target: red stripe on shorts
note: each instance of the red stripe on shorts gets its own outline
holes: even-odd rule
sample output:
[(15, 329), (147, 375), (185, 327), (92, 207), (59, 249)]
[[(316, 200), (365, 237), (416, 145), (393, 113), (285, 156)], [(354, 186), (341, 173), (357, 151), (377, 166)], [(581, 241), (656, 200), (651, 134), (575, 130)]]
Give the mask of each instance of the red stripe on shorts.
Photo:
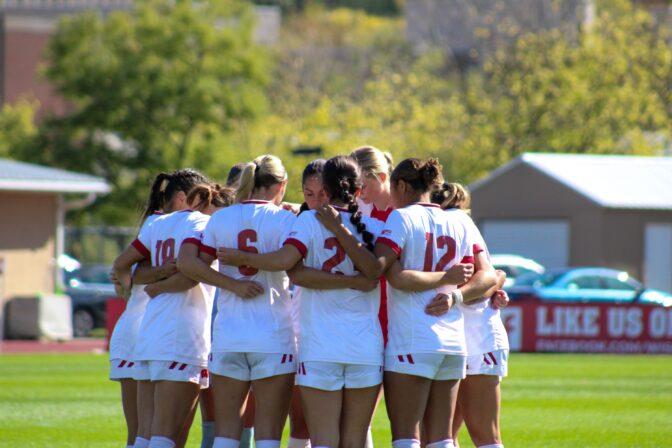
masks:
[(123, 360), (119, 363), (118, 367), (121, 368), (123, 368), (126, 363), (126, 362), (127, 361)]
[(286, 354), (283, 354), (281, 362), (282, 363), (284, 364), (286, 362), (287, 356)]
[(407, 357), (408, 361), (410, 364), (414, 364), (414, 362), (413, 358), (411, 354), (408, 354)]
[(187, 364), (183, 363), (179, 368), (180, 371), (183, 371), (187, 366)]
[(495, 358), (493, 353), (491, 352), (489, 352), (488, 355), (489, 355), (491, 359), (495, 366), (496, 364), (497, 366), (497, 363), (496, 358)]
[(404, 360), (403, 355), (398, 355), (398, 359), (400, 363), (401, 361), (403, 364)]
[(483, 360), (487, 365), (491, 365), (491, 362), (488, 360), (486, 355), (483, 355)]
[(178, 363), (176, 362), (172, 362), (172, 363), (169, 367), (169, 369), (174, 369), (176, 367)]

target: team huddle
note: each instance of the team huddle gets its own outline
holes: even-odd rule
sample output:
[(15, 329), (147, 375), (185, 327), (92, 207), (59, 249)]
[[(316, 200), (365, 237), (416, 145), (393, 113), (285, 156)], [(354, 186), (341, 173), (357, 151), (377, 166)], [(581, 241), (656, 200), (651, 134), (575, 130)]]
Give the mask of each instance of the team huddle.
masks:
[(460, 184), (445, 182), (439, 161), (410, 158), (393, 167), (390, 155), (367, 145), (345, 156), (313, 161), (305, 168), (302, 179), (304, 202), (301, 206), (282, 202), (289, 178), (279, 158), (268, 154), (232, 168), (224, 188), (191, 169), (159, 174), (153, 183), (137, 239), (116, 258), (111, 276), (119, 294), (129, 299), (110, 341), (110, 379), (120, 381), (128, 434), (127, 447), (183, 447), (200, 401), (203, 430), (202, 447), (229, 448), (247, 447), (278, 448), (288, 414), (290, 421), (289, 448), (372, 448), (371, 419), (383, 393), (395, 448), (457, 448), (457, 434), (463, 422), (477, 448), (503, 448), (499, 430), (500, 381), (507, 373), (508, 339), (498, 311), (508, 303), (503, 272), (492, 269), (486, 244), (468, 212), (469, 194)]

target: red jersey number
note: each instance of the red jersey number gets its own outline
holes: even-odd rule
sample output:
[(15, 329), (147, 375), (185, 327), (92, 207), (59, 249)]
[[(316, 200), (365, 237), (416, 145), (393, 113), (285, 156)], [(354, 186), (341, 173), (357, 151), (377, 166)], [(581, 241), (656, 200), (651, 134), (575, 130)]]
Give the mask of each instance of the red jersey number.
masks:
[[(242, 231), (238, 235), (238, 249), (245, 252), (254, 253), (258, 253), (258, 249), (249, 243), (257, 243), (257, 234), (255, 230), (251, 229), (247, 229)], [(238, 269), (240, 274), (246, 276), (252, 276), (258, 273), (259, 269), (248, 266), (240, 266)]]
[(439, 260), (434, 267), (433, 260), (434, 247), (435, 241), (434, 234), (430, 233), (426, 233), (426, 247), (423, 270), (426, 272), (437, 271), (444, 271), (447, 265), (455, 258), (457, 245), (455, 240), (451, 236), (442, 235), (436, 238), (436, 247), (439, 249), (445, 249), (446, 251), (444, 255)]
[(336, 237), (331, 237), (326, 239), (324, 243), (324, 248), (329, 250), (336, 249), (335, 254), (324, 262), (322, 266), (322, 270), (326, 272), (334, 273), (339, 274), (343, 274), (340, 272), (332, 272), (332, 270), (342, 262), (344, 261), (345, 257), (345, 251), (338, 241)]
[(157, 240), (155, 248), (155, 266), (161, 266), (167, 263), (174, 261), (175, 257), (175, 240), (172, 238), (164, 240)]

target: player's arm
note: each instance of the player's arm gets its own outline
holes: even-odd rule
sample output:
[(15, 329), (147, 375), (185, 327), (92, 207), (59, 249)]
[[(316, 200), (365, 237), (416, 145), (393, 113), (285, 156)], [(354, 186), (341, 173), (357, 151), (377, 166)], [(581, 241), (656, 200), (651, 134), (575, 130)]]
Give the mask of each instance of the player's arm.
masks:
[(134, 272), (133, 270), (132, 278), (133, 284), (150, 284), (167, 278), (176, 273), (177, 271), (176, 263), (173, 261), (160, 266), (152, 267), (150, 261), (146, 259), (136, 265)]
[(395, 289), (412, 292), (421, 292), (442, 287), (448, 285), (460, 285), (465, 283), (472, 277), (474, 270), (474, 265), (467, 263), (459, 263), (453, 266), (447, 271), (429, 272), (404, 269), (398, 261), (393, 263), (386, 273), (386, 277), (388, 281)]
[(264, 291), (262, 286), (256, 282), (244, 280), (236, 280), (219, 272), (211, 267), (215, 258), (214, 254), (203, 251), (199, 251), (199, 247), (194, 244), (184, 244), (181, 248), (177, 261), (177, 266), (180, 272), (196, 282), (202, 282), (219, 288), (228, 290), (243, 298), (252, 298), (257, 296)]
[(233, 266), (248, 266), (269, 272), (288, 271), (298, 263), (303, 257), (298, 248), (290, 244), (285, 244), (283, 247), (276, 251), (262, 254), (258, 253), (245, 252), (240, 250), (221, 247), (217, 249), (217, 257), (220, 263)]
[(504, 283), (506, 279), (506, 274), (504, 271), (500, 270), (495, 270), (496, 280), (496, 284), (486, 292), (484, 296), (487, 297), (491, 297), (496, 294), (495, 293), (503, 288)]
[(173, 293), (185, 291), (194, 287), (198, 283), (186, 276), (179, 271), (168, 278), (148, 285), (144, 287), (145, 292), (152, 298), (164, 293)]
[(475, 262), (474, 264), (475, 270), (474, 274), (467, 283), (459, 287), (459, 289), (465, 303), (474, 302), (479, 300), (485, 296), (493, 288), (497, 288), (498, 276), (489, 261), (486, 253), (483, 251), (474, 255)]
[(129, 245), (115, 260), (113, 264), (113, 270), (112, 274), (115, 280), (115, 290), (117, 294), (123, 297), (128, 298), (130, 294), (130, 290), (132, 285), (131, 270), (133, 265), (149, 257), (149, 251), (140, 244), (134, 242), (134, 244)]
[(371, 280), (361, 274), (355, 275), (339, 275), (312, 268), (306, 267), (303, 263), (299, 263), (291, 269), (286, 271), (291, 281), (296, 285), (307, 288), (324, 290), (333, 289), (343, 289), (350, 288), (366, 292), (374, 290), (378, 284), (378, 280)]
[(339, 212), (329, 205), (316, 209), (316, 217), (325, 228), (334, 234), (340, 244), (357, 269), (370, 280), (378, 279), (382, 274), (384, 270), (383, 263), (356, 238), (342, 222)]

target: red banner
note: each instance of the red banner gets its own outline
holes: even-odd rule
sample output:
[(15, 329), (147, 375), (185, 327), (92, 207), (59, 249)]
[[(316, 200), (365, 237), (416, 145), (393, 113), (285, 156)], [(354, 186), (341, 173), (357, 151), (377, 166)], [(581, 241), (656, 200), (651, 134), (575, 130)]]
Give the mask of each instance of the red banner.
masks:
[(545, 303), (537, 301), (524, 301), (511, 304), (502, 311), (502, 318), (507, 330), (512, 351), (533, 352), (581, 352), (604, 353), (665, 353), (672, 354), (672, 308), (644, 305)]

